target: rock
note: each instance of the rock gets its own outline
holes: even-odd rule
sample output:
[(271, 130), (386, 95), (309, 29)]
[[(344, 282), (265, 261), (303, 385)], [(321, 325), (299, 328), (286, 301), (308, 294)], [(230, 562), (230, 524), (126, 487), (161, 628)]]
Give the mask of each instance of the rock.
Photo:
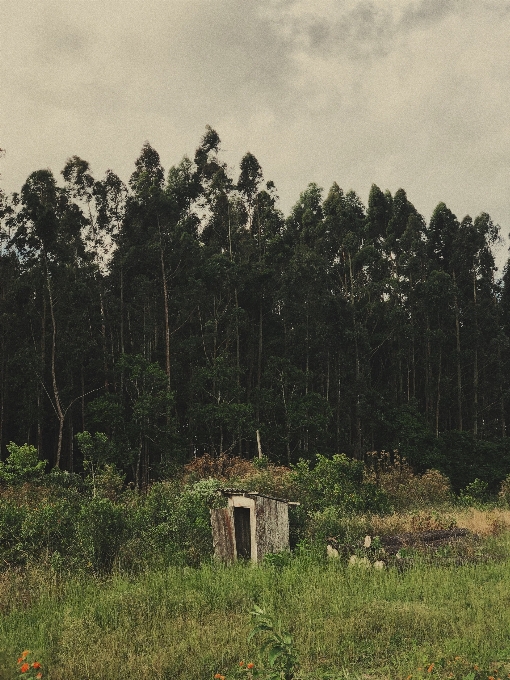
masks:
[(327, 556), (330, 558), (339, 558), (339, 552), (329, 544), (327, 546)]
[(352, 566), (364, 568), (369, 568), (371, 565), (369, 559), (366, 557), (358, 557), (355, 555), (351, 555), (349, 559), (349, 566)]

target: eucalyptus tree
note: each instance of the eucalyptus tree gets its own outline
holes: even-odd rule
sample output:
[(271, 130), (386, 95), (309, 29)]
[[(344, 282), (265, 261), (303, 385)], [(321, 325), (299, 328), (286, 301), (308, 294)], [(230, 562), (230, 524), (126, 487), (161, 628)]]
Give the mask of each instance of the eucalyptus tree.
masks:
[[(494, 224), (487, 213), (482, 213), (473, 221), (468, 215), (462, 220), (454, 244), (454, 255), (452, 259), (452, 273), (456, 287), (455, 309), (458, 315), (458, 299), (461, 306), (463, 335), (466, 348), (464, 363), (471, 366), (471, 371), (463, 370), (467, 377), (471, 373), (470, 403), (466, 405), (471, 417), (471, 428), (475, 437), (479, 435), (480, 403), (486, 402), (483, 407), (483, 422), (488, 423), (502, 417), (501, 408), (495, 417), (489, 404), (500, 402), (502, 391), (501, 377), (496, 381), (497, 387), (493, 389), (494, 381), (493, 376), (501, 374), (498, 358), (500, 351), (498, 340), (498, 316), (496, 294), (494, 279), (495, 263), (491, 248), (498, 239), (499, 227)], [(457, 389), (461, 392), (460, 377)], [(460, 355), (460, 342), (458, 347)], [(459, 409), (461, 405), (459, 397)]]
[[(59, 468), (61, 460), (64, 424), (67, 413), (77, 397), (73, 398), (77, 391), (72, 348), (87, 341), (84, 337), (85, 331), (69, 313), (70, 308), (79, 311), (81, 303), (81, 283), (88, 275), (89, 258), (86, 251), (82, 233), (86, 220), (80, 208), (70, 200), (65, 191), (58, 187), (50, 170), (41, 170), (31, 174), (22, 188), (20, 209), (17, 215), (17, 229), (10, 242), (21, 261), (23, 273), (33, 281), (36, 299), (40, 298), (38, 313), (40, 317), (38, 369), (36, 373), (58, 419), (58, 431), (54, 465)], [(47, 388), (45, 372), (48, 351), (51, 390)], [(38, 420), (38, 445), (42, 435), (40, 414)], [(50, 328), (49, 339), (47, 334), (48, 315)], [(42, 392), (38, 389), (38, 402)], [(38, 413), (42, 409), (39, 402)], [(37, 280), (42, 284), (40, 289)]]
[[(105, 291), (105, 280), (114, 245), (114, 240), (119, 231), (124, 213), (127, 192), (127, 188), (115, 173), (108, 169), (103, 180), (95, 180), (90, 173), (90, 164), (77, 156), (70, 157), (61, 173), (65, 181), (65, 186), (69, 199), (79, 206), (85, 218), (82, 230), (82, 238), (94, 273), (95, 289), (94, 294), (99, 304), (102, 345), (102, 370), (104, 387), (108, 390), (114, 358), (112, 346), (108, 339), (112, 337), (112, 319), (108, 319), (107, 298)], [(82, 426), (85, 430), (85, 398), (82, 397)], [(82, 393), (85, 394), (84, 383)]]

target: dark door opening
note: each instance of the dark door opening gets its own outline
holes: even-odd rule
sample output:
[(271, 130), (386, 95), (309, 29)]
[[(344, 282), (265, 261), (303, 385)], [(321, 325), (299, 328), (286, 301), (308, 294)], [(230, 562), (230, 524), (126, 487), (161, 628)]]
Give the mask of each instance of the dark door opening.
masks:
[(250, 508), (234, 507), (234, 521), (235, 537), (237, 553), (238, 558), (249, 559), (251, 558), (251, 538), (250, 515)]

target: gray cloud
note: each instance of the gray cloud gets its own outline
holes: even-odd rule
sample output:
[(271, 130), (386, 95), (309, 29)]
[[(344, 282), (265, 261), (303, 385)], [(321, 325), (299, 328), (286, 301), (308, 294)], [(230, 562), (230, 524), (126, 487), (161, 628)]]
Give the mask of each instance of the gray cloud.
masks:
[(510, 130), (507, 121), (510, 104), (510, 8), (506, 0), (270, 0), (202, 0), (70, 2), (2, 0), (3, 22), (0, 31), (0, 76), (2, 83), (0, 110), (0, 144), (8, 153), (0, 162), (4, 188), (15, 191), (31, 170), (50, 165), (57, 173), (69, 155), (77, 154), (89, 160), (98, 175), (109, 166), (127, 180), (144, 139), (149, 139), (160, 152), (166, 167), (194, 151), (207, 122), (214, 126), (222, 138), (226, 161), (234, 168), (248, 149), (258, 157), (268, 178), (275, 180), (286, 211), (311, 180), (329, 187), (334, 180), (346, 189), (355, 188), (365, 201), (372, 181), (395, 192), (401, 185), (425, 217), (443, 199), (458, 215), (486, 210), (508, 230), (510, 207), (507, 160), (510, 155)]

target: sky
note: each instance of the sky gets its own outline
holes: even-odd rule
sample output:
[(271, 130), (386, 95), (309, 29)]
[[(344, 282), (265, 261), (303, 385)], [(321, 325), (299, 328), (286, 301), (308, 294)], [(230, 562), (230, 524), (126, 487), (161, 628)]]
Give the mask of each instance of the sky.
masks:
[(69, 156), (77, 155), (88, 161), (97, 179), (109, 168), (127, 182), (145, 140), (158, 150), (165, 169), (194, 154), (208, 123), (221, 137), (222, 156), (236, 178), (240, 160), (248, 150), (255, 155), (263, 169), (265, 181), (274, 180), (285, 215), (311, 181), (327, 190), (335, 180), (345, 191), (354, 189), (366, 205), (372, 183), (393, 194), (401, 187), (426, 220), (441, 200), (460, 218), (486, 211), (500, 225), (504, 242), (499, 246), (498, 265), (506, 262), (510, 221), (510, 2), (503, 0), (0, 0), (0, 147), (7, 151), (0, 161), (0, 185), (5, 192), (19, 191), (30, 172), (49, 167), (58, 176)]

